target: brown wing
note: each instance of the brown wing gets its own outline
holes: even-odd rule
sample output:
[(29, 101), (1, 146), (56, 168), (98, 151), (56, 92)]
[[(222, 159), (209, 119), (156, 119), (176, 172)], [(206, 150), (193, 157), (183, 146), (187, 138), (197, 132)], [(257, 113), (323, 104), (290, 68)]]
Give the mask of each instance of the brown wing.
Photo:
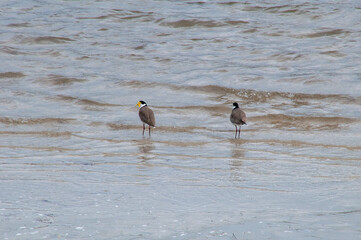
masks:
[(147, 106), (143, 106), (139, 111), (139, 116), (142, 122), (147, 124), (153, 127), (155, 126), (155, 119), (153, 111)]
[(245, 112), (240, 109), (240, 112), (242, 124), (246, 124), (247, 121)]
[(246, 115), (241, 109), (237, 108), (235, 109), (233, 109), (230, 117), (230, 121), (234, 124), (241, 125), (246, 124)]

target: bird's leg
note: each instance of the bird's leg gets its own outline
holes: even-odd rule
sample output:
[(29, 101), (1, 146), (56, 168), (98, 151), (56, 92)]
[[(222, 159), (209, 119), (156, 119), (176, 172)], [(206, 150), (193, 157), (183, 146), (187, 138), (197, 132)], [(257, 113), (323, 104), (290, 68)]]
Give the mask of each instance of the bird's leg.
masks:
[(235, 137), (236, 139), (237, 137), (237, 125), (235, 125), (236, 130)]
[(151, 126), (149, 126), (149, 136), (151, 136)]
[(143, 122), (143, 135), (144, 137), (145, 128), (145, 124)]
[(241, 126), (239, 126), (239, 131), (238, 138), (240, 138)]

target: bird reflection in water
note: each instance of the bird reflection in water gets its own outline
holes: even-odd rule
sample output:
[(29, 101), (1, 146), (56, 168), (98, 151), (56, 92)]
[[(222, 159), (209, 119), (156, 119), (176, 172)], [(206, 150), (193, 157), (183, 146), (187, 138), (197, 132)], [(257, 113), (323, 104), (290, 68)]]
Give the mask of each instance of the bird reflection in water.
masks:
[(155, 150), (155, 147), (153, 143), (150, 139), (141, 139), (143, 140), (139, 140), (138, 145), (139, 152), (138, 155), (138, 159), (139, 159), (144, 163), (149, 160), (154, 158), (154, 156), (151, 152)]
[(242, 176), (243, 160), (245, 156), (245, 152), (243, 148), (242, 147), (242, 143), (243, 145), (244, 141), (239, 139), (231, 139), (230, 142), (232, 143), (231, 150), (230, 170), (230, 175), (231, 181), (235, 182), (239, 182), (243, 181)]

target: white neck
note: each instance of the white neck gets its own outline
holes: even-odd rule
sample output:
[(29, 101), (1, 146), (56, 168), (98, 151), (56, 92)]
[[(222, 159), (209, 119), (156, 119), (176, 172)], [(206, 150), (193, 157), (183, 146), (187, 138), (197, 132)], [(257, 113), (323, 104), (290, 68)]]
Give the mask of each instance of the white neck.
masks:
[(140, 107), (141, 108), (148, 105), (144, 104), (141, 104)]

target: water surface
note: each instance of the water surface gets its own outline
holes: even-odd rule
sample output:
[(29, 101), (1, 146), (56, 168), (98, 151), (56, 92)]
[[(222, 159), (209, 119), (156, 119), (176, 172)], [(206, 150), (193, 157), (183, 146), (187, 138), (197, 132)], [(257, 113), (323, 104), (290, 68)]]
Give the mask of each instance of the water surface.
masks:
[[(0, 238), (5, 239), (180, 239), (360, 239), (361, 135), (361, 74), (359, 65), (361, 44), (361, 4), (357, 1), (351, 0), (340, 3), (295, 1), (274, 2), (266, 1), (237, 2), (217, 1), (49, 1), (30, 0), (25, 2), (2, 2), (0, 10), (1, 29), (0, 50), (0, 166)], [(155, 112), (157, 127), (143, 137), (136, 103), (143, 99)], [(242, 129), (240, 139), (234, 139), (234, 128), (228, 119), (235, 100), (247, 114), (248, 122)]]

